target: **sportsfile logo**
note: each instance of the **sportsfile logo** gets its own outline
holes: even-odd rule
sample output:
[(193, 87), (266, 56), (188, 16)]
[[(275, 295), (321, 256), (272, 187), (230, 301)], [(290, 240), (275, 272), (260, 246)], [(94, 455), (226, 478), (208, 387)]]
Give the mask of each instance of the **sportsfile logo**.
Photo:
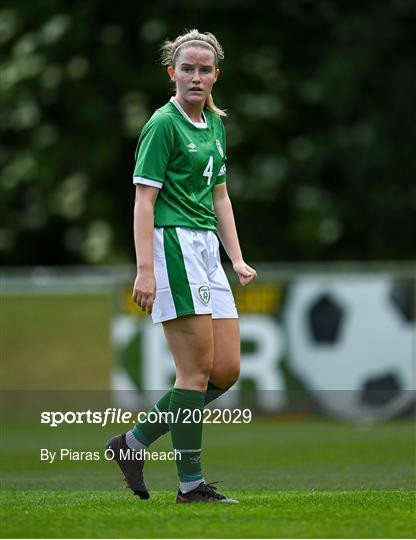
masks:
[(52, 429), (64, 424), (97, 424), (104, 427), (110, 424), (128, 424), (147, 421), (149, 424), (164, 423), (168, 424), (189, 423), (250, 423), (252, 419), (252, 413), (250, 409), (186, 409), (179, 408), (174, 414), (172, 411), (139, 411), (136, 415), (129, 411), (124, 411), (119, 408), (109, 408), (102, 410), (93, 411), (89, 409), (85, 411), (42, 411), (40, 415), (40, 423), (49, 425)]
[(187, 146), (189, 150), (189, 152), (197, 152), (197, 148), (195, 144), (191, 142), (191, 143), (187, 145)]

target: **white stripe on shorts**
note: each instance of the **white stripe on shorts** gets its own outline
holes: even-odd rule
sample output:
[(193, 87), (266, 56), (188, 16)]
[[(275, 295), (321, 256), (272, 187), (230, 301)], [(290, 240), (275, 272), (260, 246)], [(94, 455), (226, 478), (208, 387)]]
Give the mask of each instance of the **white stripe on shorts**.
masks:
[(157, 323), (177, 318), (176, 311), (173, 298), (170, 287), (164, 250), (163, 237), (163, 228), (155, 228), (154, 231), (153, 243), (154, 259), (154, 269), (157, 287), (155, 300), (152, 312), (152, 319), (154, 323)]

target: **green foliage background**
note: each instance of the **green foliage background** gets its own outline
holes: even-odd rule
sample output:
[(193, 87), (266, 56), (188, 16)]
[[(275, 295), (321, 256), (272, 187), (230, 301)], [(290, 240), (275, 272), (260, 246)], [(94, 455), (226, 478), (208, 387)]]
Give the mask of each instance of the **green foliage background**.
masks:
[(412, 214), (416, 206), (416, 126), (414, 110), (416, 79), (414, 71), (416, 4), (411, 0), (345, 2), (325, 0), (280, 0), (265, 3), (246, 0), (158, 0), (151, 2), (75, 0), (70, 3), (57, 0), (8, 1), (0, 11), (1, 76), (0, 251), (3, 264), (13, 265), (133, 262), (132, 220), (133, 190), (131, 183), (134, 150), (141, 127), (154, 110), (166, 102), (171, 92), (166, 75), (157, 62), (160, 43), (192, 26), (218, 35), (227, 53), (214, 94), (217, 104), (228, 109), (228, 181), (246, 259), (272, 261), (411, 259), (414, 254), (412, 243)]

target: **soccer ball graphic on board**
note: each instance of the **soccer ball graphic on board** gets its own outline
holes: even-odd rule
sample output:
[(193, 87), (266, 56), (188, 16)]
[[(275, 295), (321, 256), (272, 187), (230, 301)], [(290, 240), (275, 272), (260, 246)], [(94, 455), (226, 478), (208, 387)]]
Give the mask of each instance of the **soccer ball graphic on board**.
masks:
[(284, 317), (290, 366), (323, 409), (335, 416), (347, 419), (363, 419), (374, 420), (394, 416), (407, 407), (414, 399), (415, 336), (414, 291), (412, 287), (403, 282), (394, 282), (390, 278), (369, 276), (368, 278), (347, 276), (343, 280), (337, 279), (309, 277), (296, 281), (289, 293)]

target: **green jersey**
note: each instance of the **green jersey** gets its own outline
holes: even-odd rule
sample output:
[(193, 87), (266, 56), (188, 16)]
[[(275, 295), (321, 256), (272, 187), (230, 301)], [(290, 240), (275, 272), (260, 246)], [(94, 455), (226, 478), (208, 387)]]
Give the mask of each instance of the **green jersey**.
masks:
[(200, 124), (192, 122), (176, 101), (172, 100), (156, 111), (143, 128), (139, 138), (135, 154), (136, 162), (133, 180), (135, 184), (144, 184), (159, 188), (160, 192), (156, 201), (154, 215), (156, 227), (180, 226), (190, 228), (215, 230), (217, 223), (212, 197), (212, 191), (215, 185), (226, 182), (225, 153), (226, 144), (225, 131), (221, 118), (207, 109), (203, 110), (205, 122)]

